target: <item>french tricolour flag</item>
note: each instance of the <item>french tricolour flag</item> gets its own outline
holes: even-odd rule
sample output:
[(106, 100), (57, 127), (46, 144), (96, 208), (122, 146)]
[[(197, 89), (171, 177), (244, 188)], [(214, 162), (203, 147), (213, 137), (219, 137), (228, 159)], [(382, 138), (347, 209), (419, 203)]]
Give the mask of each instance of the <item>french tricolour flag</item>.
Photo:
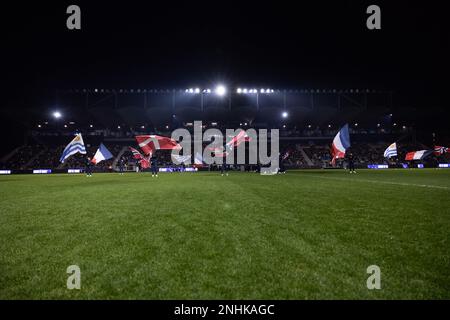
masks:
[(433, 150), (419, 150), (421, 151), (416, 151), (407, 153), (405, 159), (405, 160), (409, 161), (414, 160), (421, 160), (425, 158), (433, 153)]
[(113, 156), (107, 148), (102, 144), (101, 143), (94, 157), (91, 161), (92, 163), (96, 164), (104, 160), (107, 160), (113, 158)]
[(331, 162), (334, 167), (335, 164), (336, 159), (344, 158), (345, 156), (346, 148), (347, 150), (350, 146), (350, 141), (348, 124), (345, 124), (337, 134), (334, 139), (333, 141), (332, 148), (331, 153), (332, 151), (332, 157), (333, 157)]

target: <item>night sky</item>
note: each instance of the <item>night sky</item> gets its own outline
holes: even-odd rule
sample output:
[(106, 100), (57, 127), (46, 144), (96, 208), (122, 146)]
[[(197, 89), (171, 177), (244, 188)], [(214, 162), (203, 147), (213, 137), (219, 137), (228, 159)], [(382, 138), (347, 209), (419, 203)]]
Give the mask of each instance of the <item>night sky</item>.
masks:
[[(215, 1), (101, 1), (59, 1), (55, 3), (40, 1), (32, 4), (19, 3), (2, 7), (3, 74), (6, 79), (6, 96), (1, 106), (29, 106), (46, 103), (56, 89), (73, 88), (182, 88), (194, 86), (206, 86), (220, 81), (232, 86), (242, 85), (292, 89), (313, 88), (382, 88), (395, 90), (415, 103), (443, 104), (448, 72), (449, 35), (444, 2), (423, 1), (419, 3), (408, 1), (371, 2), (359, 1)], [(74, 3), (81, 7), (82, 27), (81, 31), (69, 31), (66, 27), (66, 7)], [(382, 30), (368, 30), (366, 26), (366, 9), (369, 4), (379, 4), (382, 12)]]

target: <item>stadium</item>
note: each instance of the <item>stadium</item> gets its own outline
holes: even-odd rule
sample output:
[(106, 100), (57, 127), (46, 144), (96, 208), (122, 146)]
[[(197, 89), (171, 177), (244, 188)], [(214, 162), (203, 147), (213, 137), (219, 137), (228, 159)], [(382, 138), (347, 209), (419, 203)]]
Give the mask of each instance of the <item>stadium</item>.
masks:
[[(105, 30), (90, 19), (80, 38), (65, 30), (51, 31), (57, 18), (52, 18), (37, 35), (50, 31), (50, 40), (38, 40), (48, 47), (34, 59), (20, 61), (24, 66), (9, 66), (11, 84), (0, 110), (2, 121), (2, 147), (0, 151), (0, 300), (131, 300), (231, 300), (450, 299), (450, 208), (450, 140), (448, 100), (445, 84), (429, 78), (443, 68), (445, 53), (436, 53), (442, 42), (428, 40), (436, 50), (423, 52), (429, 64), (403, 73), (417, 57), (383, 56), (367, 78), (359, 73), (365, 59), (334, 63), (315, 60), (315, 51), (303, 54), (306, 61), (288, 54), (281, 59), (269, 44), (264, 56), (275, 61), (267, 73), (259, 73), (247, 66), (248, 56), (262, 52), (256, 44), (240, 57), (239, 49), (211, 49), (209, 59), (198, 53), (187, 54), (195, 69), (183, 68), (187, 60), (164, 50), (158, 55), (151, 50), (169, 45), (165, 36), (151, 45), (130, 43), (145, 33), (146, 21), (122, 31), (130, 38), (113, 38), (126, 48), (138, 48), (151, 56), (151, 63), (120, 50), (120, 55), (110, 53), (118, 47), (99, 37)], [(403, 49), (395, 44), (400, 29), (387, 17), (387, 28), (395, 31), (365, 41), (392, 45), (399, 50), (417, 48), (412, 35)], [(171, 48), (195, 53), (199, 43), (185, 44), (169, 26), (161, 32), (170, 38)], [(319, 35), (351, 29), (356, 22), (351, 19), (335, 31), (317, 31)], [(55, 39), (71, 49), (54, 57)], [(344, 40), (338, 47), (350, 55), (352, 40)], [(127, 7), (130, 24), (142, 15)], [(305, 35), (305, 44), (327, 48)], [(159, 76), (146, 78), (144, 65)], [(241, 50), (251, 44), (229, 40)], [(219, 73), (209, 72), (217, 69), (218, 61), (227, 67)], [(213, 40), (203, 39), (203, 49), (213, 45)], [(39, 45), (32, 39), (25, 47), (34, 48)], [(29, 30), (16, 31), (27, 40)], [(73, 58), (73, 65), (62, 67), (68, 58)], [(24, 48), (8, 52), (10, 59)], [(212, 28), (226, 38), (229, 32)], [(263, 162), (262, 151), (273, 162)], [(94, 58), (77, 48), (87, 48)], [(176, 14), (177, 19), (186, 19), (181, 12)], [(32, 79), (20, 84), (28, 74)], [(292, 50), (300, 44), (289, 43)], [(369, 31), (362, 29), (354, 37)], [(175, 132), (184, 132), (183, 140)], [(263, 11), (268, 20), (272, 13)]]

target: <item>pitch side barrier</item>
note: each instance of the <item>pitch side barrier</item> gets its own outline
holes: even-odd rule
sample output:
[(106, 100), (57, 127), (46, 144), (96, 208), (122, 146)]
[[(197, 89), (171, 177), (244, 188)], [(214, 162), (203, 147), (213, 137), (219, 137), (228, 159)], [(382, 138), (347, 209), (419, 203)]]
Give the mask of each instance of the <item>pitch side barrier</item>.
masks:
[[(0, 175), (23, 174), (48, 175), (49, 174), (80, 174), (85, 173), (85, 168), (72, 168), (70, 169), (32, 169), (20, 170), (0, 169)], [(184, 168), (184, 169), (173, 167), (160, 167), (159, 170), (161, 172), (195, 172), (205, 170), (208, 168)], [(115, 173), (119, 172), (112, 169), (97, 169), (92, 171), (95, 173)], [(146, 169), (139, 172), (150, 172), (150, 169)], [(134, 170), (127, 170), (127, 172), (137, 172)]]
[[(60, 174), (80, 174), (85, 173), (84, 168), (71, 168), (69, 169), (30, 169), (24, 170), (4, 169), (0, 169), (0, 176), (16, 174), (33, 174), (37, 175)], [(412, 164), (401, 164), (397, 165), (375, 164), (369, 164), (365, 166), (356, 166), (360, 169), (376, 169), (380, 170), (385, 169), (422, 169), (426, 168), (445, 169), (450, 169), (450, 163), (427, 164), (417, 163)], [(175, 167), (160, 167), (158, 171), (167, 173), (182, 172), (194, 172), (217, 171), (218, 169), (214, 167), (205, 166), (201, 167), (189, 167), (185, 168)], [(338, 166), (334, 167), (330, 166), (325, 167), (315, 166), (306, 167), (304, 166), (286, 166), (286, 170), (295, 169), (334, 169), (332, 170), (346, 169), (346, 166)], [(117, 172), (111, 169), (98, 170), (94, 170), (95, 173), (115, 173)], [(229, 169), (236, 171), (254, 171), (252, 170), (243, 170), (239, 169)], [(146, 169), (138, 172), (139, 173), (151, 172)], [(133, 170), (129, 170), (126, 172), (137, 172)]]

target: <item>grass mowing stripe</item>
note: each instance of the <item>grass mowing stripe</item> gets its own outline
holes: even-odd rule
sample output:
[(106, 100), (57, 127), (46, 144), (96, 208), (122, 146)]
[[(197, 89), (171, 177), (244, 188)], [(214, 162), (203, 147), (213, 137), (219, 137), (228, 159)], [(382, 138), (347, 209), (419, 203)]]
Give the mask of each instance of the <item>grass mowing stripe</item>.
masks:
[(446, 190), (450, 190), (450, 187), (441, 186), (429, 185), (420, 184), (402, 183), (386, 181), (371, 180), (363, 179), (337, 178), (339, 177), (328, 177), (316, 175), (311, 175), (309, 174), (308, 176), (325, 179), (337, 180), (346, 181), (359, 182), (368, 183), (372, 183), (387, 184), (391, 185), (408, 186), (416, 187), (429, 188), (442, 189)]

